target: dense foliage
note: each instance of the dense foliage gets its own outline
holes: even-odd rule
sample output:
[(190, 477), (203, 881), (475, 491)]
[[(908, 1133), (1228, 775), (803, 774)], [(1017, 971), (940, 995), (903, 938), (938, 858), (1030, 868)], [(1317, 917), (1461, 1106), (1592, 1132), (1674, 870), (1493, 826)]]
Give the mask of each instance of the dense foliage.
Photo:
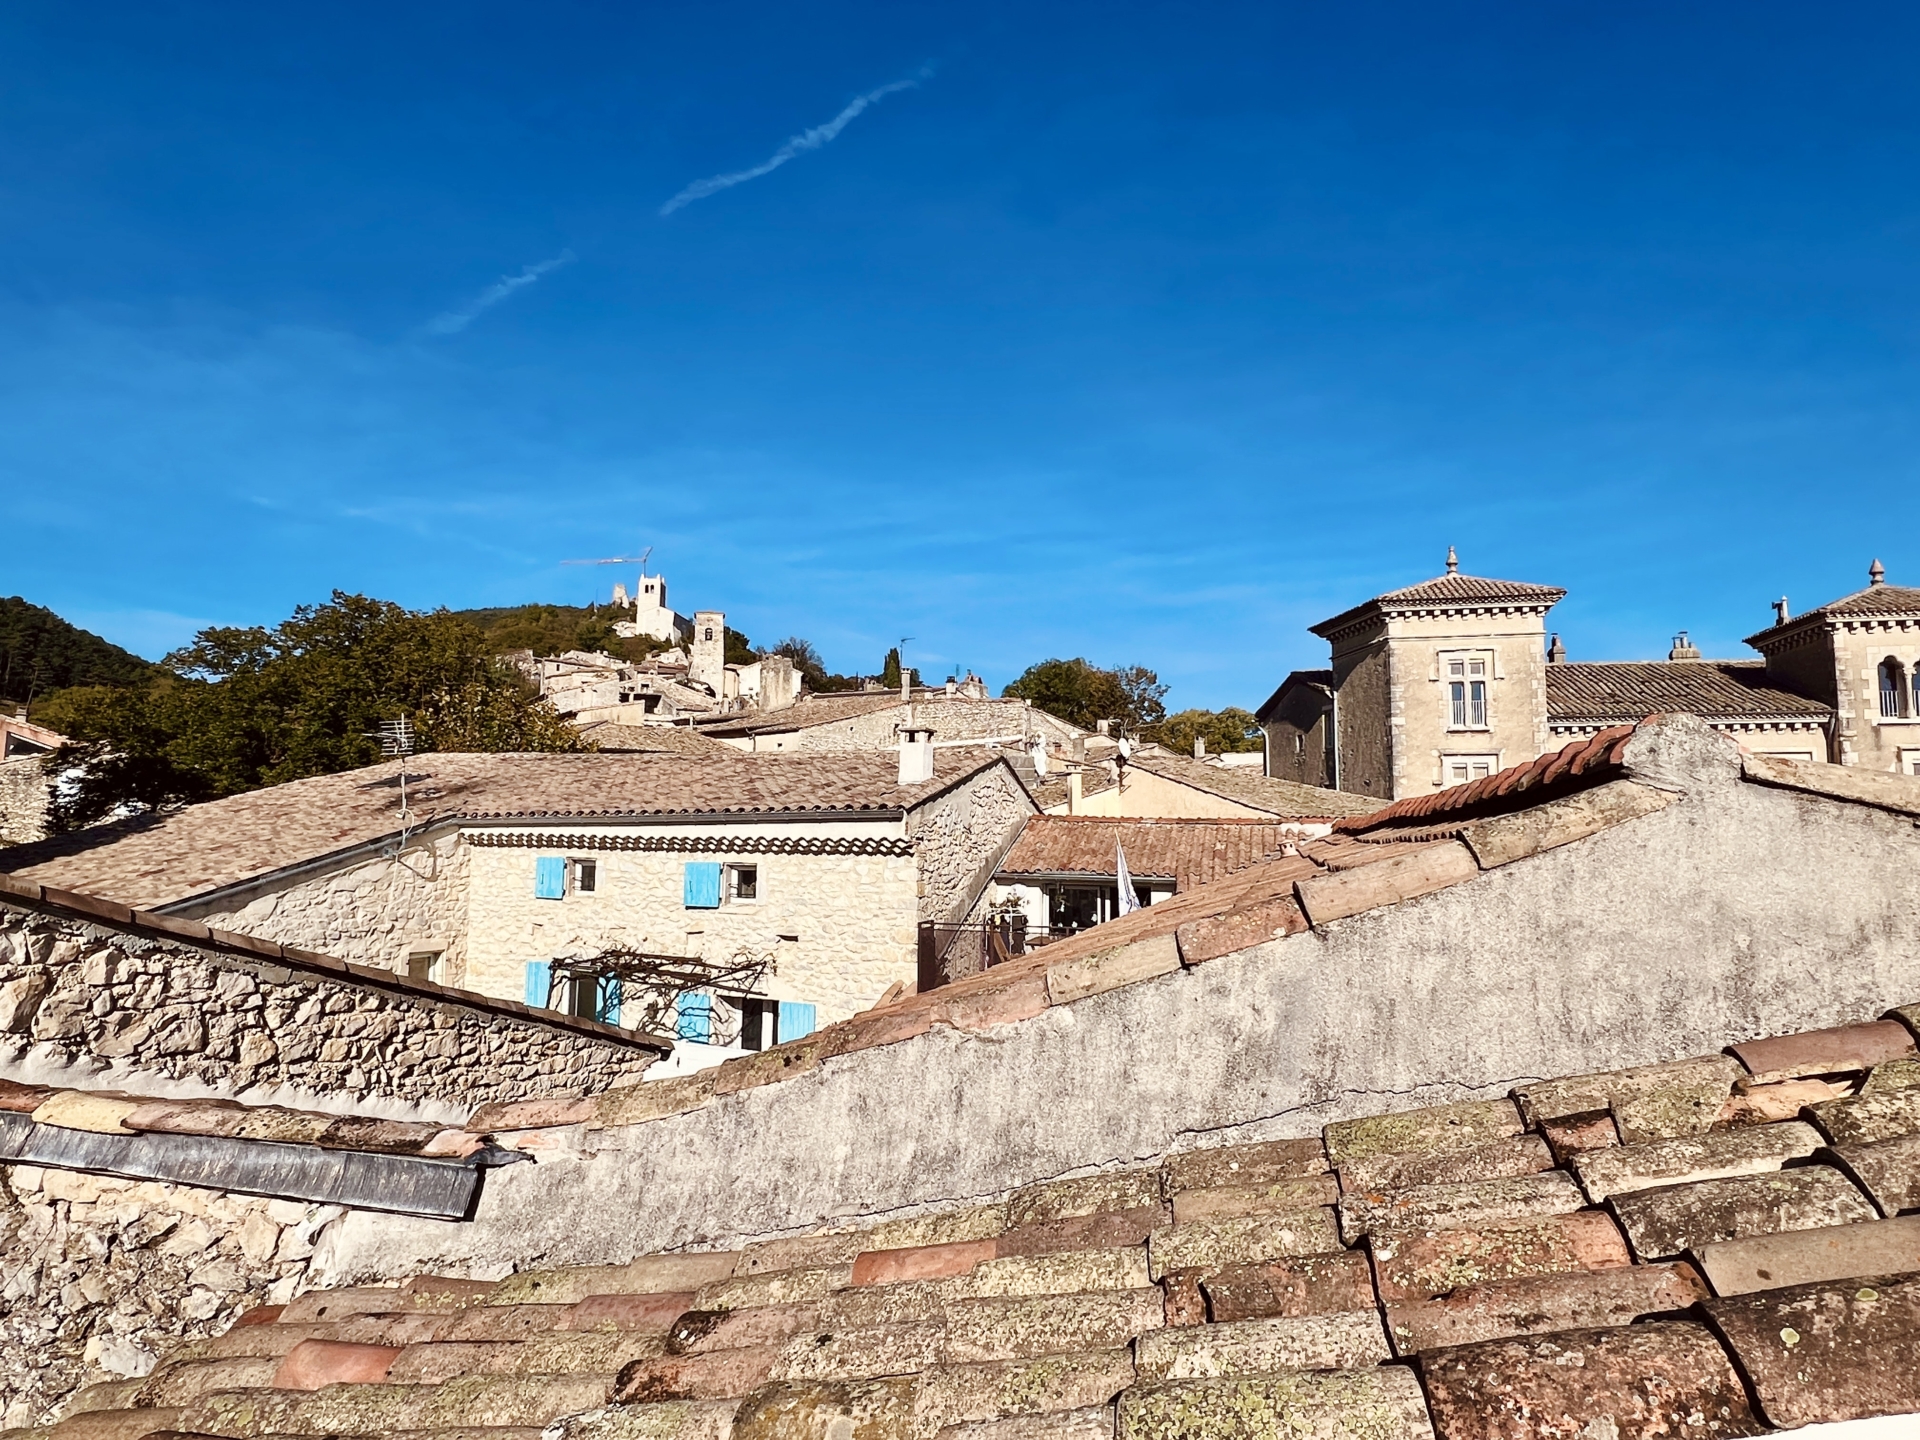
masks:
[(1182, 754), (1191, 754), (1196, 738), (1203, 739), (1208, 753), (1253, 752), (1263, 750), (1263, 736), (1255, 716), (1248, 711), (1235, 706), (1216, 711), (1188, 709), (1170, 716), (1146, 732), (1146, 737)]
[(502, 654), (517, 650), (529, 650), (536, 656), (551, 656), (574, 650), (605, 653), (634, 662), (670, 647), (670, 643), (643, 636), (625, 640), (614, 633), (612, 626), (627, 613), (606, 606), (580, 607), (532, 605), (451, 612), (454, 618), (470, 623), (484, 636), (489, 653)]
[(788, 657), (805, 681), (807, 689), (814, 693), (830, 693), (862, 689), (864, 677), (842, 675), (828, 672), (818, 649), (809, 641), (797, 636), (789, 636), (761, 654)]
[(0, 700), (21, 704), (59, 689), (79, 685), (116, 685), (142, 683), (155, 673), (154, 665), (92, 633), (79, 629), (49, 610), (17, 597), (0, 598)]
[(1068, 660), (1050, 659), (1031, 666), (1002, 691), (1005, 696), (1028, 699), (1035, 706), (1077, 726), (1091, 730), (1099, 720), (1113, 721), (1117, 732), (1140, 736), (1165, 719), (1164, 697), (1167, 689), (1152, 670), (1136, 665), (1103, 669), (1080, 657)]
[(381, 723), (403, 715), (413, 722), (419, 750), (558, 751), (587, 748), (570, 725), (541, 703), (522, 676), (496, 659), (489, 641), (475, 626), (450, 612), (414, 613), (390, 603), (335, 591), (330, 604), (302, 607), (278, 627), (212, 627), (161, 663), (159, 677), (139, 687), (74, 687), (49, 699), (43, 721), (71, 737), (61, 761), (74, 767), (56, 799), (55, 824), (69, 828), (112, 814), (151, 810), (370, 764), (381, 758), (376, 733)]

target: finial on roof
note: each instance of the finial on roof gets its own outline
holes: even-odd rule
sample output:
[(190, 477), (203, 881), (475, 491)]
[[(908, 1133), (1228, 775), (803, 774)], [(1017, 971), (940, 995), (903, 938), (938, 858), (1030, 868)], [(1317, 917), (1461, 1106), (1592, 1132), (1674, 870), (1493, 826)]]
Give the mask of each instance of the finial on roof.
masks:
[(1553, 633), (1547, 652), (1547, 661), (1551, 664), (1558, 664), (1565, 663), (1567, 652), (1559, 634)]
[(1885, 569), (1879, 559), (1875, 557), (1869, 569), (1869, 575), (1870, 585), (1877, 586), (1885, 584)]
[(1702, 658), (1701, 652), (1691, 643), (1688, 633), (1683, 630), (1676, 635), (1668, 657), (1668, 661), (1697, 660)]
[(1459, 573), (1459, 562), (1455, 548), (1451, 544), (1448, 549), (1446, 560), (1446, 573), (1450, 575)]
[(1780, 599), (1773, 603), (1776, 615), (1776, 625), (1785, 625), (1791, 618), (1787, 597), (1783, 595)]

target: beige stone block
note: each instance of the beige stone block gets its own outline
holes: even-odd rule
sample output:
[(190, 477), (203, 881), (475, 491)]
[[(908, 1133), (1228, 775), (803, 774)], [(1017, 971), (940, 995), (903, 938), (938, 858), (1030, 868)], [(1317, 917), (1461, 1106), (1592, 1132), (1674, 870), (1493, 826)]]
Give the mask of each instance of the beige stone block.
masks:
[(145, 1102), (77, 1091), (58, 1091), (34, 1110), (31, 1117), (34, 1123), (75, 1130), (111, 1134), (136, 1134), (120, 1122)]

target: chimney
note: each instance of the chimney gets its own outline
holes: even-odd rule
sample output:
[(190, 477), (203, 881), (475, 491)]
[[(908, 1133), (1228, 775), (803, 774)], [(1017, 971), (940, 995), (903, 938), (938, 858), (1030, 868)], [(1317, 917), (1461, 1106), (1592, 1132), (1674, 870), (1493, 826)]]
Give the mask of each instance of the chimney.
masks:
[(1071, 757), (1075, 760), (1084, 760), (1086, 756), (1086, 737), (1082, 735), (1077, 735), (1072, 738), (1070, 753)]
[(932, 779), (934, 772), (934, 730), (929, 726), (900, 726), (899, 783), (904, 786), (923, 783)]
[(1566, 662), (1567, 651), (1559, 635), (1555, 633), (1551, 638), (1546, 657), (1549, 664), (1562, 664)]
[(1684, 629), (1676, 635), (1668, 656), (1668, 661), (1677, 661), (1698, 660), (1702, 658), (1701, 652), (1691, 644), (1688, 634)]
[(1096, 730), (1098, 735), (1103, 736), (1109, 736), (1111, 721), (1106, 719), (1096, 720)]
[(1207, 753), (1206, 748), (1206, 743), (1203, 736), (1196, 735), (1193, 742), (1192, 755), (1197, 760), (1204, 759)]
[(1070, 771), (1067, 778), (1067, 814), (1072, 815), (1078, 813), (1083, 799), (1083, 781), (1081, 772), (1077, 768)]
[(947, 699), (951, 700), (955, 698), (958, 686), (955, 677), (949, 676), (945, 683), (945, 691)]
[(1879, 559), (1875, 558), (1872, 562), (1869, 569), (1869, 576), (1870, 586), (1879, 586), (1885, 584), (1885, 569)]
[(1791, 618), (1788, 599), (1784, 594), (1779, 600), (1774, 603), (1776, 625), (1785, 625)]

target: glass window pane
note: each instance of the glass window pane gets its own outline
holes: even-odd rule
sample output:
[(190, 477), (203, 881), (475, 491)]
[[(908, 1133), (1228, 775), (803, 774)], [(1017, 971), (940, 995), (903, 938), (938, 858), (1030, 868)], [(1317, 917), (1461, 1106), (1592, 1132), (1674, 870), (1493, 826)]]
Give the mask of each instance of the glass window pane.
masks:
[(1466, 725), (1464, 683), (1455, 682), (1450, 685), (1451, 724), (1457, 728)]

